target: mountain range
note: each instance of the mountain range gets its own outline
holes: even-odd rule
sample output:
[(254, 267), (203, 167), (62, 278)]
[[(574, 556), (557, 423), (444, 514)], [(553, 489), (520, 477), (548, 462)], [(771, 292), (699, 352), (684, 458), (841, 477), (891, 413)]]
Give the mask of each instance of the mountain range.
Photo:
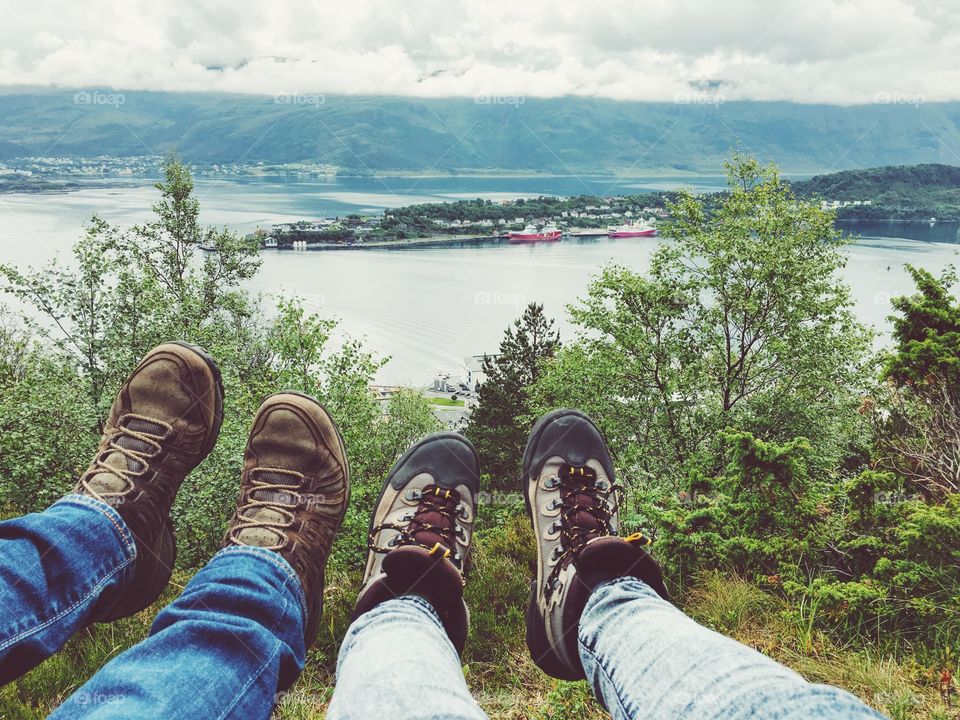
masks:
[(650, 172), (718, 172), (732, 151), (739, 149), (791, 173), (815, 173), (874, 166), (925, 163), (960, 164), (960, 102), (842, 106), (767, 102), (708, 102), (646, 103), (575, 97), (545, 99), (509, 97), (415, 99), (403, 97), (292, 95), (262, 96), (215, 94), (79, 90), (10, 90), (0, 91), (0, 160), (31, 157), (143, 156), (176, 150), (190, 163), (329, 163), (354, 172), (414, 172), (427, 173), (511, 172), (644, 174)]

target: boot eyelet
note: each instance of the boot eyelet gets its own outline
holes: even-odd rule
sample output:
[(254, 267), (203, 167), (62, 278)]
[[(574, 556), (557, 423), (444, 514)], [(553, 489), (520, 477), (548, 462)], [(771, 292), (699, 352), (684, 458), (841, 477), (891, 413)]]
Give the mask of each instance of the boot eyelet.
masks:
[(546, 489), (552, 489), (558, 487), (560, 484), (560, 478), (556, 476), (553, 476), (546, 479), (543, 484)]
[(399, 536), (396, 535), (390, 539), (387, 543), (387, 547), (396, 547), (397, 545), (397, 541)]
[(594, 487), (599, 490), (604, 491), (609, 490), (610, 486), (607, 481), (602, 479), (595, 480)]
[(422, 494), (421, 490), (415, 488), (407, 491), (404, 495), (404, 499), (411, 502), (417, 502), (422, 498)]
[(457, 505), (456, 513), (462, 520), (466, 521), (470, 521), (470, 513), (465, 503), (461, 503)]
[(458, 539), (464, 543), (468, 542), (467, 541), (467, 537), (464, 528), (457, 524), (455, 534)]

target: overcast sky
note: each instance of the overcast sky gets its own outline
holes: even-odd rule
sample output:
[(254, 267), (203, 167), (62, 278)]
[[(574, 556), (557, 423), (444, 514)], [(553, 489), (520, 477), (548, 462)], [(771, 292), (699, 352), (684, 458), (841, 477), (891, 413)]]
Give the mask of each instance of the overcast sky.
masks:
[(960, 0), (342, 0), (338, 2), (295, 0), (256, 2), (249, 0), (0, 0), (0, 84), (129, 89), (226, 91), (252, 93), (351, 93), (429, 96), (520, 95), (528, 96), (587, 95), (620, 99), (701, 101), (745, 99), (843, 103), (960, 100)]

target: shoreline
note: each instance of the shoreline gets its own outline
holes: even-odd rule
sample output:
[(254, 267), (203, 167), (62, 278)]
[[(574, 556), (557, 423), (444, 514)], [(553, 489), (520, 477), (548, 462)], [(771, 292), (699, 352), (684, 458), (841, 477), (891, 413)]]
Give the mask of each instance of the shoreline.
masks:
[[(311, 252), (344, 251), (421, 249), (435, 247), (462, 247), (486, 244), (497, 245), (509, 245), (507, 236), (494, 235), (480, 236), (443, 235), (424, 238), (411, 238), (403, 240), (381, 241), (350, 245), (322, 244), (313, 244), (303, 248), (281, 247), (261, 248), (261, 251), (306, 251)], [(847, 234), (853, 240), (898, 240), (949, 245), (960, 245), (960, 237), (954, 241), (939, 239), (925, 239), (896, 236)], [(607, 237), (607, 232), (599, 229), (581, 228), (563, 236), (563, 239), (573, 240), (586, 237), (597, 238)]]
[[(296, 249), (311, 251), (355, 251), (371, 249), (395, 249), (473, 245), (485, 243), (500, 244), (509, 244), (506, 235), (487, 235), (483, 236), (469, 235), (441, 235), (421, 238), (410, 238), (402, 240), (376, 241), (357, 244), (337, 244), (315, 243), (302, 248), (275, 247), (261, 248), (265, 250), (292, 250)], [(602, 229), (578, 228), (571, 233), (572, 237), (607, 237), (607, 231)]]

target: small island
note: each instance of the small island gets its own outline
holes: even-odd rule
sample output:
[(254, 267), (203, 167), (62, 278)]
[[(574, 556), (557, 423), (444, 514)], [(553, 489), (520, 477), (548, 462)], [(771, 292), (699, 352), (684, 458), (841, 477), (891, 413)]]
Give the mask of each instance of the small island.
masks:
[[(332, 250), (467, 245), (506, 238), (508, 232), (529, 226), (555, 225), (567, 236), (605, 236), (611, 226), (652, 223), (668, 219), (668, 208), (677, 192), (660, 191), (607, 197), (584, 195), (569, 197), (542, 196), (499, 201), (480, 199), (418, 204), (388, 209), (377, 215), (350, 215), (274, 225), (254, 233), (264, 247)], [(819, 202), (823, 208), (835, 211), (837, 227), (847, 234), (902, 236), (915, 224), (909, 238), (947, 242), (960, 242), (960, 167), (945, 165), (915, 165), (847, 171), (789, 182), (799, 198)], [(709, 210), (723, 198), (723, 192), (704, 194), (704, 206)]]

